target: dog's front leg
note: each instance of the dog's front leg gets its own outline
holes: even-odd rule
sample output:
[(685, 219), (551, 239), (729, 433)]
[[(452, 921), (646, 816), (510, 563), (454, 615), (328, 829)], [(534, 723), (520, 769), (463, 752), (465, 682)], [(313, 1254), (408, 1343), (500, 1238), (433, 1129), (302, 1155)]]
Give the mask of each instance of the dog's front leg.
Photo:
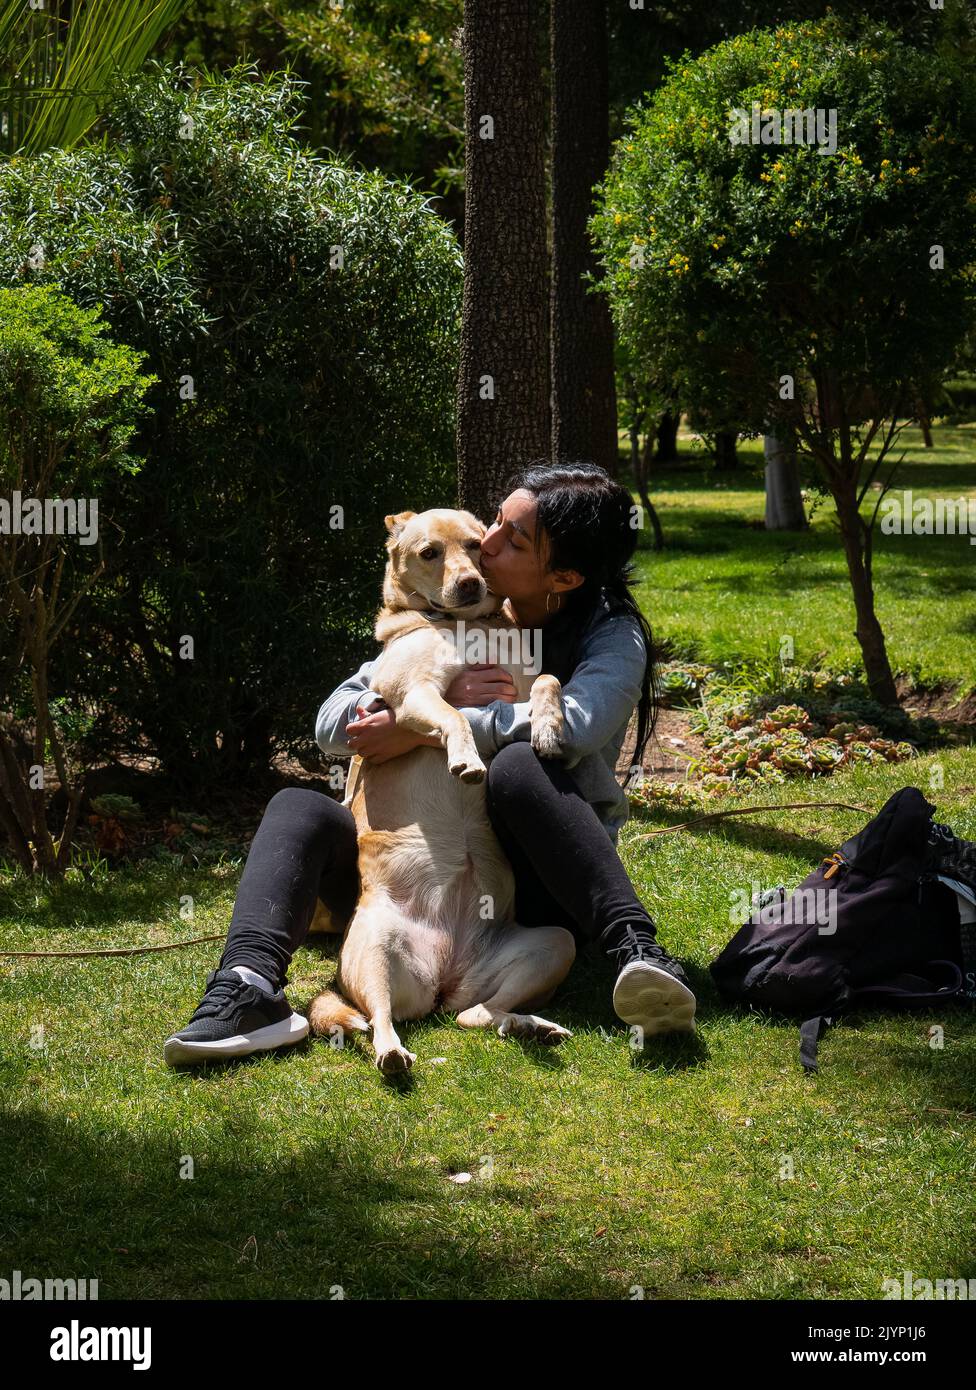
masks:
[(396, 712), (397, 723), (418, 733), (438, 736), (447, 752), (450, 772), (466, 782), (480, 782), (485, 778), (486, 768), (478, 753), (470, 725), (462, 713), (446, 702), (435, 684), (428, 682), (411, 687)]
[(557, 758), (561, 755), (565, 721), (561, 701), (562, 686), (553, 675), (541, 674), (534, 680), (530, 693), (531, 746), (541, 758)]

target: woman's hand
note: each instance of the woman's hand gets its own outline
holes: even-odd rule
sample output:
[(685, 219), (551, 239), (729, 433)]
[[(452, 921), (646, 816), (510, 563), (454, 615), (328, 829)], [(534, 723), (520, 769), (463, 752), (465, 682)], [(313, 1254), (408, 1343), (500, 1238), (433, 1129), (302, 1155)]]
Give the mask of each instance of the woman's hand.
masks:
[(397, 726), (395, 712), (389, 708), (372, 713), (365, 713), (363, 717), (345, 726), (350, 749), (364, 759), (378, 764), (411, 751), (418, 746), (442, 747), (440, 740), (433, 736), (425, 736), (411, 730)]
[[(443, 747), (437, 736), (425, 736), (397, 725), (394, 710), (384, 709), (373, 713), (363, 712), (361, 717), (345, 726), (350, 749), (364, 759), (378, 764), (411, 751), (418, 746)], [(484, 706), (496, 701), (515, 703), (518, 697), (514, 680), (504, 669), (484, 663), (474, 663), (466, 666), (452, 682), (445, 693), (445, 700), (455, 708)]]
[(518, 697), (516, 687), (512, 678), (503, 668), (485, 663), (473, 663), (466, 666), (454, 679), (446, 691), (444, 699), (456, 708), (484, 706), (496, 701), (515, 703)]

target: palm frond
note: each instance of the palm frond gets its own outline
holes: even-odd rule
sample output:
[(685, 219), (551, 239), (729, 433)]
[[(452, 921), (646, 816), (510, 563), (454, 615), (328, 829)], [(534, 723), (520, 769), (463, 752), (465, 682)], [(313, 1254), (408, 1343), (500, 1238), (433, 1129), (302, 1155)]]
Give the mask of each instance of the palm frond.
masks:
[(82, 140), (100, 115), (117, 77), (140, 69), (149, 54), (185, 10), (188, 0), (75, 0), (68, 19), (62, 0), (49, 0), (43, 10), (31, 10), (25, 0), (0, 0), (0, 111), (8, 114), (6, 135), (0, 130), (0, 146), (10, 153), (30, 154), (51, 147), (71, 148)]

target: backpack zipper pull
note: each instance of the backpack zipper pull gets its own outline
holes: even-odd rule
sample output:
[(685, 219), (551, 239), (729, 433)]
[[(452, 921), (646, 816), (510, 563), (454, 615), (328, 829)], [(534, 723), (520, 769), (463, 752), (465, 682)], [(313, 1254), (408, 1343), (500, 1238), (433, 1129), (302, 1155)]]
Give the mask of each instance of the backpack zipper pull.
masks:
[(822, 860), (822, 864), (828, 864), (831, 866), (824, 874), (824, 879), (829, 879), (837, 873), (842, 867), (846, 867), (847, 861), (839, 851)]

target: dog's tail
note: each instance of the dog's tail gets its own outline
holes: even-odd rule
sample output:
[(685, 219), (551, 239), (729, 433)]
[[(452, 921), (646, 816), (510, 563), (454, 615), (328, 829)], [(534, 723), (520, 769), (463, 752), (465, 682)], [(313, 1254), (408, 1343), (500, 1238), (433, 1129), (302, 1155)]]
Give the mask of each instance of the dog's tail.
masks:
[(344, 1032), (369, 1032), (370, 1025), (365, 1017), (334, 990), (325, 990), (313, 998), (307, 1010), (307, 1016), (312, 1032), (318, 1035), (333, 1035), (336, 1027)]

